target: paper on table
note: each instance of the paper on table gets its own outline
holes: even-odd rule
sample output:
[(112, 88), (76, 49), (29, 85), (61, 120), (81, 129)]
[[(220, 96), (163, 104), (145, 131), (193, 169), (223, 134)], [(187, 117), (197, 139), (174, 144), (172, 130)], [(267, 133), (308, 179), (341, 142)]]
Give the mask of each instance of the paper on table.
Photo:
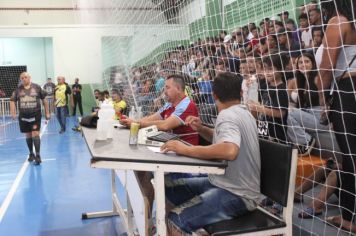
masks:
[[(147, 146), (148, 149), (156, 153), (162, 153), (160, 149), (160, 147)], [(166, 153), (170, 154), (174, 154), (176, 153), (172, 151), (170, 151)]]

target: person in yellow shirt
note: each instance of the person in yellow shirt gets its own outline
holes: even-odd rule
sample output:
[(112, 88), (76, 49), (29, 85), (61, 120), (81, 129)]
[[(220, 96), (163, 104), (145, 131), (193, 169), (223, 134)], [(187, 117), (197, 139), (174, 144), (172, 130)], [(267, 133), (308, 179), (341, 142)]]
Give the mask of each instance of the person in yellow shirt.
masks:
[(71, 93), (71, 90), (69, 86), (65, 82), (65, 78), (62, 76), (58, 76), (57, 79), (58, 83), (55, 89), (55, 103), (57, 114), (57, 118), (61, 127), (60, 131), (59, 132), (61, 135), (66, 129), (66, 117), (68, 114), (68, 106), (67, 108), (68, 100), (68, 95), (72, 94)]
[(122, 115), (124, 114), (122, 113), (126, 110), (127, 106), (126, 102), (123, 100), (122, 99), (120, 94), (118, 90), (116, 89), (114, 89), (111, 91), (112, 99), (113, 106), (115, 110), (115, 118), (116, 120), (120, 120)]

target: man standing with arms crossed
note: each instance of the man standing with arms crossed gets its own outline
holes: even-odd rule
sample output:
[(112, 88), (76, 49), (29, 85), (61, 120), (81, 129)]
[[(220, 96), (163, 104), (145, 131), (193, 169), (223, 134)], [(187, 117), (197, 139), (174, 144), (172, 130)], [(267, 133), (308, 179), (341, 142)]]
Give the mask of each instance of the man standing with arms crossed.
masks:
[(79, 78), (76, 78), (75, 80), (75, 84), (72, 85), (73, 102), (74, 104), (73, 110), (73, 114), (71, 115), (75, 116), (76, 114), (76, 109), (78, 103), (79, 109), (81, 116), (83, 116), (82, 100), (81, 93), (82, 89), (82, 85), (80, 84), (79, 83)]
[[(18, 103), (19, 115), (19, 119), (20, 131), (26, 135), (26, 140), (30, 154), (29, 153), (28, 161), (30, 162), (34, 161), (35, 165), (39, 165), (41, 163), (40, 150), (40, 138), (39, 133), (41, 125), (41, 106), (40, 101), (42, 100), (43, 105), (45, 109), (46, 120), (50, 120), (50, 116), (47, 99), (45, 99), (46, 93), (40, 86), (31, 82), (31, 77), (29, 73), (23, 72), (20, 76), (21, 84), (13, 93), (10, 100), (10, 109), (12, 118), (15, 119), (16, 117), (16, 102)], [(35, 155), (33, 152), (33, 144), (35, 147)]]

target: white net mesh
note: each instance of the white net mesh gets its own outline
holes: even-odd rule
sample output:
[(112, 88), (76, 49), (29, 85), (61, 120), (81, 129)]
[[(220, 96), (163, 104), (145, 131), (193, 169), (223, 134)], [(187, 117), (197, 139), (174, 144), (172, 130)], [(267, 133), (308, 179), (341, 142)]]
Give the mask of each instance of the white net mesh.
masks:
[[(206, 124), (213, 124), (217, 113), (212, 94), (211, 84), (215, 75), (221, 71), (230, 71), (244, 76), (243, 91), (243, 101), (257, 117), (260, 135), (281, 142), (293, 143), (298, 147), (300, 154), (298, 165), (297, 186), (295, 200), (302, 202), (294, 204), (293, 223), (303, 232), (334, 235), (352, 231), (345, 225), (343, 230), (326, 224), (325, 217), (342, 214), (345, 219), (353, 220), (355, 196), (355, 126), (351, 120), (356, 118), (355, 113), (356, 103), (354, 82), (356, 62), (351, 62), (356, 53), (355, 31), (352, 22), (354, 18), (354, 1), (323, 1), (322, 7), (320, 2), (275, 0), (271, 1), (257, 0), (253, 1), (239, 0), (194, 0), (108, 1), (78, 1), (83, 6), (89, 6), (97, 10), (82, 11), (81, 23), (100, 22), (117, 26), (115, 34), (102, 38), (103, 76), (103, 84), (95, 87), (101, 89), (118, 89), (125, 101), (131, 106), (141, 106), (144, 114), (148, 115), (157, 111), (164, 103), (163, 97), (164, 81), (166, 76), (173, 73), (184, 74), (186, 81), (186, 94), (198, 105), (201, 118)], [(321, 125), (319, 121), (324, 110), (319, 101), (320, 89), (330, 93), (330, 84), (337, 77), (344, 77), (334, 88), (333, 97), (337, 100), (330, 109), (333, 115), (332, 124)]]

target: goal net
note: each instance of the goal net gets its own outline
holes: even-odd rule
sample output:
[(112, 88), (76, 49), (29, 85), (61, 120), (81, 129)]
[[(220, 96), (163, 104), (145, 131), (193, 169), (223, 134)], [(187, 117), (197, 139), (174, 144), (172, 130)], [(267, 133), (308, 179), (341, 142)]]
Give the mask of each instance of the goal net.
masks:
[[(350, 201), (355, 201), (355, 134), (355, 126), (350, 125), (350, 119), (355, 118), (355, 79), (346, 78), (350, 70), (355, 72), (355, 64), (352, 60), (356, 50), (353, 44), (343, 48), (342, 23), (327, 24), (331, 16), (341, 17), (346, 25), (354, 22), (353, 1), (323, 1), (323, 7), (319, 1), (287, 0), (275, 0), (271, 1), (259, 0), (153, 0), (149, 1), (137, 0), (128, 1), (116, 0), (99, 1), (79, 1), (79, 6), (88, 9), (81, 11), (81, 23), (98, 22), (116, 26), (113, 36), (102, 37), (103, 83), (94, 87), (103, 90), (117, 89), (129, 106), (141, 107), (144, 115), (154, 114), (164, 103), (164, 84), (166, 76), (176, 73), (184, 76), (186, 84), (186, 95), (196, 103), (199, 108), (200, 116), (204, 123), (213, 125), (218, 113), (212, 94), (212, 84), (217, 74), (226, 70), (244, 77), (242, 101), (256, 116), (260, 136), (280, 142), (295, 144), (299, 151), (293, 223), (300, 231), (321, 235), (327, 234), (334, 235), (350, 231), (326, 224), (325, 217), (342, 214), (354, 217), (355, 211)], [(319, 101), (320, 90), (324, 90), (326, 97), (331, 92), (339, 94), (338, 105), (329, 108), (334, 116), (329, 124), (321, 124), (320, 118), (324, 110)], [(332, 83), (336, 76), (342, 76), (347, 85)], [(333, 25), (334, 30), (329, 39), (323, 38)], [(336, 125), (335, 117), (340, 117), (339, 125)], [(333, 58), (335, 54), (340, 55), (338, 60)], [(342, 60), (339, 69), (335, 64)], [(347, 198), (340, 203), (340, 198)]]

